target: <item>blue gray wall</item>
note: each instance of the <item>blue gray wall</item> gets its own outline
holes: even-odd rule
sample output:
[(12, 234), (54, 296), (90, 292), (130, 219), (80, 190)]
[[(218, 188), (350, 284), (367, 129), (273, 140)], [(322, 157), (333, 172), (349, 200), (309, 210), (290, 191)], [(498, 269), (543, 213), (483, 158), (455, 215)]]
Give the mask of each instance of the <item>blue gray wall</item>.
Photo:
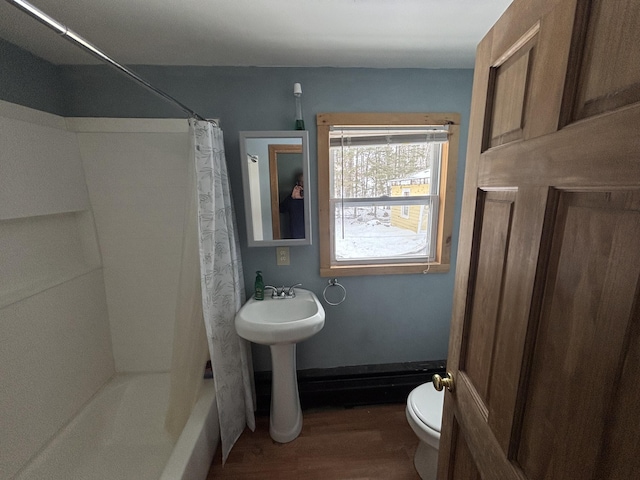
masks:
[[(317, 205), (317, 167), (315, 114), (325, 112), (459, 112), (462, 118), (451, 272), (442, 274), (346, 277), (339, 280), (347, 289), (347, 300), (339, 306), (326, 306), (326, 322), (323, 331), (298, 346), (298, 369), (446, 359), (452, 300), (472, 79), (473, 70), (289, 68), (208, 67), (165, 67), (137, 66), (132, 69), (203, 116), (219, 118), (225, 135), (225, 146), (238, 222), (247, 290), (253, 292), (254, 271), (262, 270), (266, 284), (302, 284), (320, 297), (328, 279), (319, 276), (319, 251)], [(296, 81), (302, 84), (304, 117), (310, 140), (310, 178), (305, 180), (305, 192), (313, 201), (313, 245), (290, 248), (291, 266), (277, 266), (275, 247), (247, 248), (238, 137), (238, 132), (244, 130), (287, 130), (292, 128), (294, 116), (293, 85)], [(31, 73), (43, 83), (52, 82), (44, 91), (63, 89), (64, 109), (53, 112), (71, 116), (138, 117), (181, 117), (179, 110), (105, 66), (71, 66), (55, 67), (37, 64)], [(29, 75), (23, 71), (8, 73), (3, 65), (0, 81), (0, 97), (20, 104), (34, 94), (32, 87), (23, 97), (13, 91), (7, 96), (5, 87), (11, 76), (22, 79)], [(257, 371), (271, 369), (268, 347), (254, 346), (254, 363)], [(12, 68), (19, 70), (24, 67), (12, 63)], [(49, 105), (42, 99), (42, 109)]]
[(39, 110), (59, 115), (66, 115), (65, 107), (66, 103), (64, 86), (61, 76), (60, 69), (49, 63), (21, 49), (10, 43), (0, 39), (0, 99)]

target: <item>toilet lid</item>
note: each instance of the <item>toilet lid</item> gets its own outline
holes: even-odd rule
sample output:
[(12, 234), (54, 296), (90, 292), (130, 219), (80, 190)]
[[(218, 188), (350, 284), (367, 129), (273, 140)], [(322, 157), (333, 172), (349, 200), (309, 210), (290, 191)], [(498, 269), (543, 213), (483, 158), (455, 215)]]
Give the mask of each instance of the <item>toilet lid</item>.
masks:
[(440, 433), (441, 428), (444, 396), (444, 391), (437, 392), (431, 383), (425, 383), (415, 388), (409, 395), (408, 402), (412, 409), (420, 420), (426, 424), (430, 428)]

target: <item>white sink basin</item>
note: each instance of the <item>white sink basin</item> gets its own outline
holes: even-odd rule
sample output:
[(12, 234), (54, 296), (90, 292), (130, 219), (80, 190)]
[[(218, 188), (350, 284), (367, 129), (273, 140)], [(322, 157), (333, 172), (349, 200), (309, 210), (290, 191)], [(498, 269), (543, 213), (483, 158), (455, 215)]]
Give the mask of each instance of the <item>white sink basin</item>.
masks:
[(270, 412), (270, 435), (277, 442), (286, 443), (294, 440), (300, 434), (302, 427), (302, 415), (297, 384), (296, 361), (296, 344), (312, 336), (323, 328), (325, 320), (325, 311), (314, 293), (304, 289), (297, 289), (295, 298), (274, 299), (266, 295), (264, 300), (258, 301), (253, 298), (246, 302), (236, 315), (235, 324), (239, 336), (254, 343), (269, 345), (272, 359), (272, 392)]
[(313, 292), (303, 289), (295, 289), (296, 297), (289, 299), (274, 299), (265, 294), (265, 300), (259, 301), (252, 298), (240, 309), (236, 316), (235, 323), (237, 332), (241, 337), (258, 344), (272, 345), (286, 343), (295, 343), (305, 340), (317, 333), (323, 328), (325, 319), (325, 312), (317, 297)]

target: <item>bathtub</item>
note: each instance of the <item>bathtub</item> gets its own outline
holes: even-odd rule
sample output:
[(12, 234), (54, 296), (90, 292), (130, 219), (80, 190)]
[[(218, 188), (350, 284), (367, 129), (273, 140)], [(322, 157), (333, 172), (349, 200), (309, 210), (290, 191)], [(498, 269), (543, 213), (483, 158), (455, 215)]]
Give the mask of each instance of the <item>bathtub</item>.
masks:
[(164, 429), (164, 424), (169, 392), (169, 373), (152, 374), (124, 374), (113, 377), (92, 399), (26, 466), (14, 479), (19, 480), (115, 480), (120, 479), (150, 480), (205, 479), (218, 444), (219, 428), (213, 381), (206, 380), (186, 425), (176, 442)]

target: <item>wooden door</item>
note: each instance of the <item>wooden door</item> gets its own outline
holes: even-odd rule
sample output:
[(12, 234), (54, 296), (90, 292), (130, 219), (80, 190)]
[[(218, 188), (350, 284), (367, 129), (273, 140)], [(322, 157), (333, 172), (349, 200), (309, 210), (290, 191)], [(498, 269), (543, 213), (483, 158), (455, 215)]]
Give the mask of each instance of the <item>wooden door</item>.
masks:
[(640, 2), (636, 0), (516, 0), (482, 41), (477, 52), (448, 364), (455, 381), (455, 391), (446, 393), (438, 472), (439, 480), (510, 479), (543, 480), (640, 479)]

